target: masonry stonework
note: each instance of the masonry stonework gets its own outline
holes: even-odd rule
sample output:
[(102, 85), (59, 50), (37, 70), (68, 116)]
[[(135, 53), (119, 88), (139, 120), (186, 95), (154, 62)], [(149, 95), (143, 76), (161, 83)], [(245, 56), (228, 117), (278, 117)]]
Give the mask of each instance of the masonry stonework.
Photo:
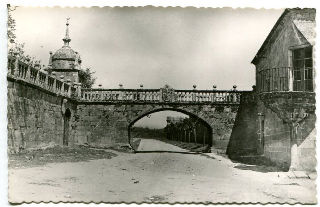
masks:
[[(13, 80), (8, 80), (8, 105), (7, 109), (8, 125), (8, 144), (9, 152), (18, 152), (23, 149), (38, 148), (52, 143), (62, 145), (64, 132), (64, 121), (62, 107), (62, 103), (63, 97), (47, 92), (27, 83)], [(75, 113), (76, 105), (68, 102), (65, 107), (71, 110), (72, 115)], [(70, 136), (70, 144), (73, 144), (73, 124), (70, 124)], [(72, 119), (70, 123), (73, 123)]]
[[(232, 124), (238, 107), (218, 106), (209, 104), (207, 105), (196, 105), (174, 104), (93, 104), (79, 104), (77, 109), (76, 132), (77, 142), (80, 144), (87, 143), (93, 145), (102, 145), (125, 144), (129, 142), (129, 128), (139, 119), (149, 114), (159, 111), (170, 110), (177, 111), (194, 116), (202, 120), (212, 129), (213, 147), (217, 145), (217, 148), (226, 150), (226, 148), (229, 138), (228, 134), (223, 133), (221, 137), (216, 130), (221, 129), (221, 124), (229, 121), (232, 126)], [(232, 127), (228, 127), (227, 133), (231, 134)]]
[[(261, 156), (266, 158), (277, 165), (293, 170), (315, 170), (316, 161), (315, 156), (315, 123), (316, 119), (315, 110), (315, 104), (313, 56), (314, 34), (312, 30), (315, 24), (315, 9), (286, 9), (268, 36), (252, 62), (256, 67), (256, 90), (249, 91), (224, 90), (197, 90), (195, 85), (193, 90), (175, 90), (167, 85), (163, 88), (157, 89), (81, 89), (77, 75), (81, 62), (79, 54), (72, 50), (69, 45), (68, 24), (63, 47), (50, 57), (50, 66), (46, 72), (34, 67), (26, 58), (20, 57), (16, 54), (8, 54), (8, 145), (10, 154), (24, 149), (37, 148), (51, 143), (61, 145), (86, 144), (103, 146), (126, 145), (130, 144), (130, 128), (136, 121), (149, 114), (160, 111), (169, 110), (181, 112), (199, 119), (211, 128), (213, 150), (227, 153), (230, 157), (253, 156)], [(299, 50), (303, 52), (303, 65), (299, 68), (291, 66), (302, 58), (293, 59), (293, 54)], [(65, 61), (67, 68), (55, 68), (61, 66), (60, 61)]]
[(227, 144), (227, 150), (226, 152), (229, 157), (233, 159), (236, 159), (242, 156), (250, 156), (248, 155), (254, 156), (259, 154), (259, 150), (258, 126), (257, 119), (258, 121), (257, 105), (256, 98), (256, 94), (257, 93), (253, 92), (247, 95), (247, 98), (241, 100), (240, 104), (235, 120), (230, 136), (230, 140)]
[(260, 154), (271, 161), (276, 164), (292, 170), (303, 170), (314, 171), (316, 163), (315, 158), (315, 94), (314, 90), (315, 86), (315, 69), (313, 66), (315, 35), (315, 20), (316, 10), (307, 8), (303, 9), (295, 8), (297, 9), (286, 9), (280, 17), (254, 58), (252, 62), (256, 67), (257, 107), (257, 112), (259, 116), (257, 128), (261, 142), (258, 147)]
[[(264, 148), (264, 156), (276, 164), (284, 167), (289, 168), (293, 159), (296, 159), (297, 162), (295, 166), (296, 170), (306, 170), (311, 171), (315, 170), (316, 163), (315, 154), (316, 145), (315, 124), (316, 119), (315, 110), (315, 98), (313, 93), (299, 92), (292, 93), (277, 93), (261, 94), (260, 97), (259, 110), (264, 116), (264, 126), (263, 130)], [(297, 146), (296, 151), (296, 157), (293, 158), (292, 151), (295, 144)]]

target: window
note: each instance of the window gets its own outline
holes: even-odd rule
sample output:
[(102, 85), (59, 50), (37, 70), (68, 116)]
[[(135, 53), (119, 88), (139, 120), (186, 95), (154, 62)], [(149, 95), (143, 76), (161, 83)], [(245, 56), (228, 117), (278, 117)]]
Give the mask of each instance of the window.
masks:
[(293, 50), (293, 90), (296, 91), (313, 91), (313, 66), (312, 51), (312, 47), (304, 47), (306, 48), (302, 48)]

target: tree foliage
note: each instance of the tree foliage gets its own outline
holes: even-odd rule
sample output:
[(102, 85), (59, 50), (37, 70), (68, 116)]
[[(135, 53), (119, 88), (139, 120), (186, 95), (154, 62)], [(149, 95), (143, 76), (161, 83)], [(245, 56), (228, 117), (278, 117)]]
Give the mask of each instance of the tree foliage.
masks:
[(13, 7), (8, 4), (7, 7), (8, 16), (7, 27), (7, 32), (8, 42), (12, 43), (15, 42), (16, 36), (15, 32), (16, 30), (16, 22), (14, 18), (12, 16), (12, 10), (13, 12), (16, 8), (17, 7)]
[[(8, 16), (7, 25), (8, 50), (8, 54), (12, 56), (17, 56), (23, 60), (29, 63), (33, 66), (36, 65), (41, 65), (41, 61), (36, 59), (35, 57), (30, 57), (29, 55), (25, 55), (25, 43), (18, 43), (16, 40), (17, 38), (15, 33), (16, 29), (16, 22), (14, 18), (13, 17), (12, 12), (17, 8), (16, 6), (12, 6), (8, 4), (7, 7)], [(93, 75), (95, 72), (91, 71), (90, 67), (85, 69), (85, 70), (81, 69), (79, 72), (79, 81), (82, 85), (83, 88), (91, 88), (93, 84), (94, 84), (96, 79)], [(43, 64), (43, 68), (45, 67)]]
[(92, 75), (96, 72), (90, 70), (90, 68), (86, 68), (85, 70), (83, 69), (79, 70), (79, 81), (82, 85), (83, 88), (91, 88), (95, 82), (96, 80), (96, 78)]

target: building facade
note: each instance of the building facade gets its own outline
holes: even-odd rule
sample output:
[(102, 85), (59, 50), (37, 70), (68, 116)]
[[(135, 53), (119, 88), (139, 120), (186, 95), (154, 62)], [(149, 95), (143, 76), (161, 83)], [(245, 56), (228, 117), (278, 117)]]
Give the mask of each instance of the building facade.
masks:
[(315, 78), (314, 60), (315, 26), (315, 9), (286, 9), (280, 17), (254, 58), (252, 62), (256, 68), (256, 91), (258, 98), (258, 118), (257, 122), (258, 130), (258, 152), (276, 164), (290, 168), (292, 170), (315, 170), (316, 161), (315, 154), (315, 141), (316, 137), (315, 130)]

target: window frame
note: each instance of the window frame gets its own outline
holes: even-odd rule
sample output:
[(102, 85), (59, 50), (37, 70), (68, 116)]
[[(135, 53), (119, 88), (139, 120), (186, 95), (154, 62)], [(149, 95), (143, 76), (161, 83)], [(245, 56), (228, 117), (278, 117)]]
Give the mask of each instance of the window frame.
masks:
[[(291, 48), (291, 55), (292, 53), (290, 64), (291, 62), (292, 68), (292, 80), (293, 78), (292, 85), (293, 83), (292, 90), (295, 91), (308, 91), (313, 92), (314, 90), (314, 78), (313, 57), (313, 49), (312, 45), (305, 45), (302, 47)], [(311, 68), (310, 66), (306, 66), (306, 62), (311, 59)], [(311, 50), (308, 52), (311, 52), (310, 56), (307, 56), (307, 50)], [(297, 58), (296, 56), (299, 50), (301, 51)], [(300, 61), (300, 66), (296, 67), (296, 66), (299, 61)], [(296, 77), (300, 77), (297, 80)]]

